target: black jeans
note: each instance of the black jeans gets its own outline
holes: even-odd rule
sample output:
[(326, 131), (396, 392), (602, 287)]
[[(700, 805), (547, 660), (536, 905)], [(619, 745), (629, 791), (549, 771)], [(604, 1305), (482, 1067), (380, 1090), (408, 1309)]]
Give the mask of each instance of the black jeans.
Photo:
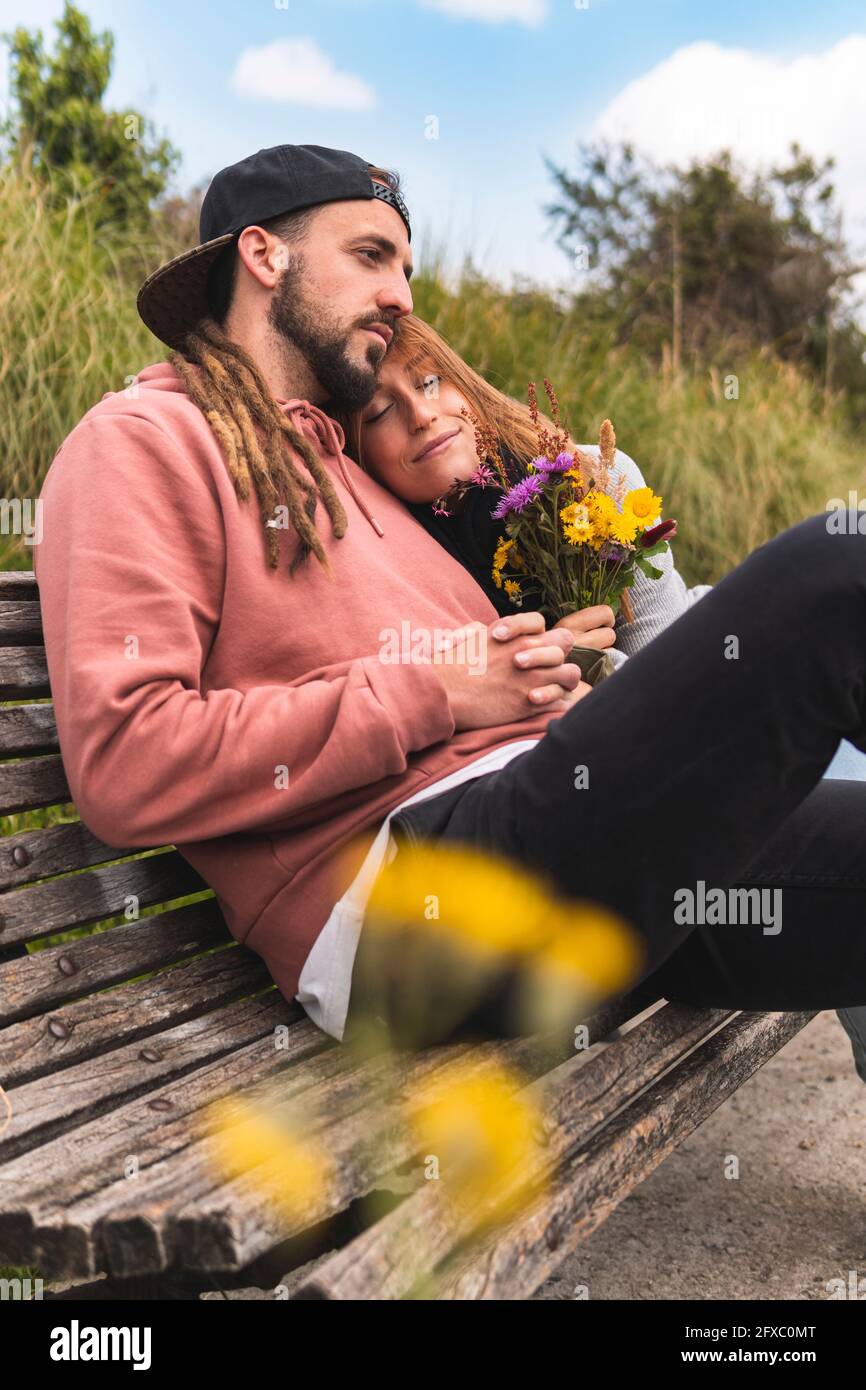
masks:
[[(820, 780), (843, 736), (866, 752), (866, 534), (828, 534), (826, 516), (817, 514), (759, 547), (704, 598), (551, 726), (536, 746), (501, 769), (401, 812), (391, 821), (398, 838), (455, 841), (507, 855), (548, 876), (565, 894), (606, 904), (630, 921), (645, 940), (647, 955), (638, 993), (709, 1006), (776, 1011), (866, 1005), (866, 782)], [(675, 920), (677, 890), (699, 891), (699, 880), (710, 888), (754, 887), (781, 890), (781, 930), (765, 930), (766, 921), (713, 924)]]

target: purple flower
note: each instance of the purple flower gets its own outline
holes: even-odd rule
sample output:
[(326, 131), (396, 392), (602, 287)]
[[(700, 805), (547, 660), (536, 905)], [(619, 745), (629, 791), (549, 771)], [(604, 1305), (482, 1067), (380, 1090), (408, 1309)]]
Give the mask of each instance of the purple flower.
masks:
[(535, 475), (530, 475), (519, 482), (505, 493), (491, 514), (492, 519), (501, 519), (510, 512), (522, 512), (531, 501), (543, 491), (542, 479)]
[(599, 548), (599, 558), (602, 562), (611, 561), (618, 564), (623, 562), (629, 555), (630, 551), (628, 547), (614, 542), (607, 541)]
[(450, 516), (449, 510), (443, 505), (444, 499), (440, 498), (433, 502), (432, 505), (433, 514), (437, 516)]
[(545, 455), (532, 460), (534, 467), (541, 472), (551, 473), (556, 472), (560, 473), (565, 472), (574, 466), (574, 456), (562, 451), (553, 462)]

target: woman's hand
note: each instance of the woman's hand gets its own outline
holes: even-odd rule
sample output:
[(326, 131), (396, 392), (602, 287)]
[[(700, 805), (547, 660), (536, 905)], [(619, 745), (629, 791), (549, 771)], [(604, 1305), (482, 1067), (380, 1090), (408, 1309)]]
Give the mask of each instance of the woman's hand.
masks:
[(596, 605), (568, 615), (557, 622), (554, 626), (567, 628), (574, 636), (575, 645), (601, 650), (613, 646), (616, 640), (616, 635), (614, 631), (615, 615), (610, 605)]

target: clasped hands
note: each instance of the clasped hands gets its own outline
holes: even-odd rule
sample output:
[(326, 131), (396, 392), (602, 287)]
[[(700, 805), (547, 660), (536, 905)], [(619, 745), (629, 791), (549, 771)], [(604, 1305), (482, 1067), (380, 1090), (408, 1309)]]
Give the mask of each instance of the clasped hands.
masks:
[[(542, 615), (536, 612), (516, 613), (497, 619), (485, 629), (483, 624), (472, 624), (451, 634), (433, 657), (439, 676), (446, 690), (457, 729), (478, 728), (518, 721), (538, 711), (562, 713), (593, 689), (581, 676), (580, 667), (564, 660), (574, 644), (603, 650), (615, 643), (613, 610), (607, 605), (599, 605), (570, 614), (548, 630)], [(482, 640), (483, 667), (475, 655), (470, 661), (468, 650), (476, 651), (483, 631), (489, 640)]]

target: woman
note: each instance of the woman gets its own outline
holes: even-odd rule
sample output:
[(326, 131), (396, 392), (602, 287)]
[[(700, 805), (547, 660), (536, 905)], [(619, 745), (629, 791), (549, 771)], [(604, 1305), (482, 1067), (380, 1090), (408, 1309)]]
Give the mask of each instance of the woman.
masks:
[[(434, 329), (413, 314), (401, 320), (400, 331), (380, 368), (378, 389), (368, 406), (351, 416), (335, 414), (346, 435), (345, 452), (405, 503), (421, 525), (471, 572), (501, 614), (515, 609), (509, 599), (491, 580), (492, 556), (501, 533), (500, 523), (491, 520), (491, 489), (472, 487), (447, 516), (434, 511), (432, 504), (458, 482), (470, 480), (478, 465), (473, 425), (462, 412), (466, 410), (496, 432), (507, 472), (534, 457), (539, 450), (529, 408), (490, 385), (463, 360)], [(582, 646), (609, 650), (616, 666), (640, 649), (704, 595), (711, 585), (688, 589), (668, 552), (656, 561), (662, 577), (653, 581), (638, 572), (631, 594), (632, 616), (627, 620), (604, 604), (561, 619)], [(839, 1018), (851, 1038), (858, 1075), (866, 1082), (866, 1008), (838, 1010)], [(824, 776), (866, 780), (866, 755), (843, 739)], [(629, 456), (617, 450), (613, 481), (624, 476), (628, 489), (646, 486), (639, 468)], [(581, 452), (596, 454), (599, 446), (579, 445)]]
[[(492, 558), (503, 528), (489, 516), (496, 496), (488, 489), (472, 488), (448, 516), (436, 515), (431, 504), (456, 482), (468, 480), (478, 467), (473, 426), (461, 412), (468, 408), (482, 423), (496, 429), (507, 470), (538, 455), (538, 446), (529, 409), (491, 386), (464, 361), (434, 329), (412, 314), (401, 320), (400, 331), (380, 370), (378, 391), (366, 408), (351, 417), (334, 412), (346, 435), (346, 453), (404, 501), (419, 523), (466, 566), (500, 613), (515, 612), (514, 605), (492, 579)], [(668, 553), (656, 560), (662, 577), (653, 581), (638, 573), (631, 595), (633, 614), (629, 622), (603, 604), (564, 619), (557, 625), (571, 628), (579, 644), (603, 650), (615, 646), (614, 665), (641, 647), (687, 609), (707, 588), (689, 591)], [(628, 489), (646, 486), (640, 471), (629, 455), (617, 450), (612, 480), (624, 478)], [(443, 441), (419, 457), (418, 439), (430, 440), (433, 428)], [(598, 445), (580, 445), (580, 451), (597, 456)]]

